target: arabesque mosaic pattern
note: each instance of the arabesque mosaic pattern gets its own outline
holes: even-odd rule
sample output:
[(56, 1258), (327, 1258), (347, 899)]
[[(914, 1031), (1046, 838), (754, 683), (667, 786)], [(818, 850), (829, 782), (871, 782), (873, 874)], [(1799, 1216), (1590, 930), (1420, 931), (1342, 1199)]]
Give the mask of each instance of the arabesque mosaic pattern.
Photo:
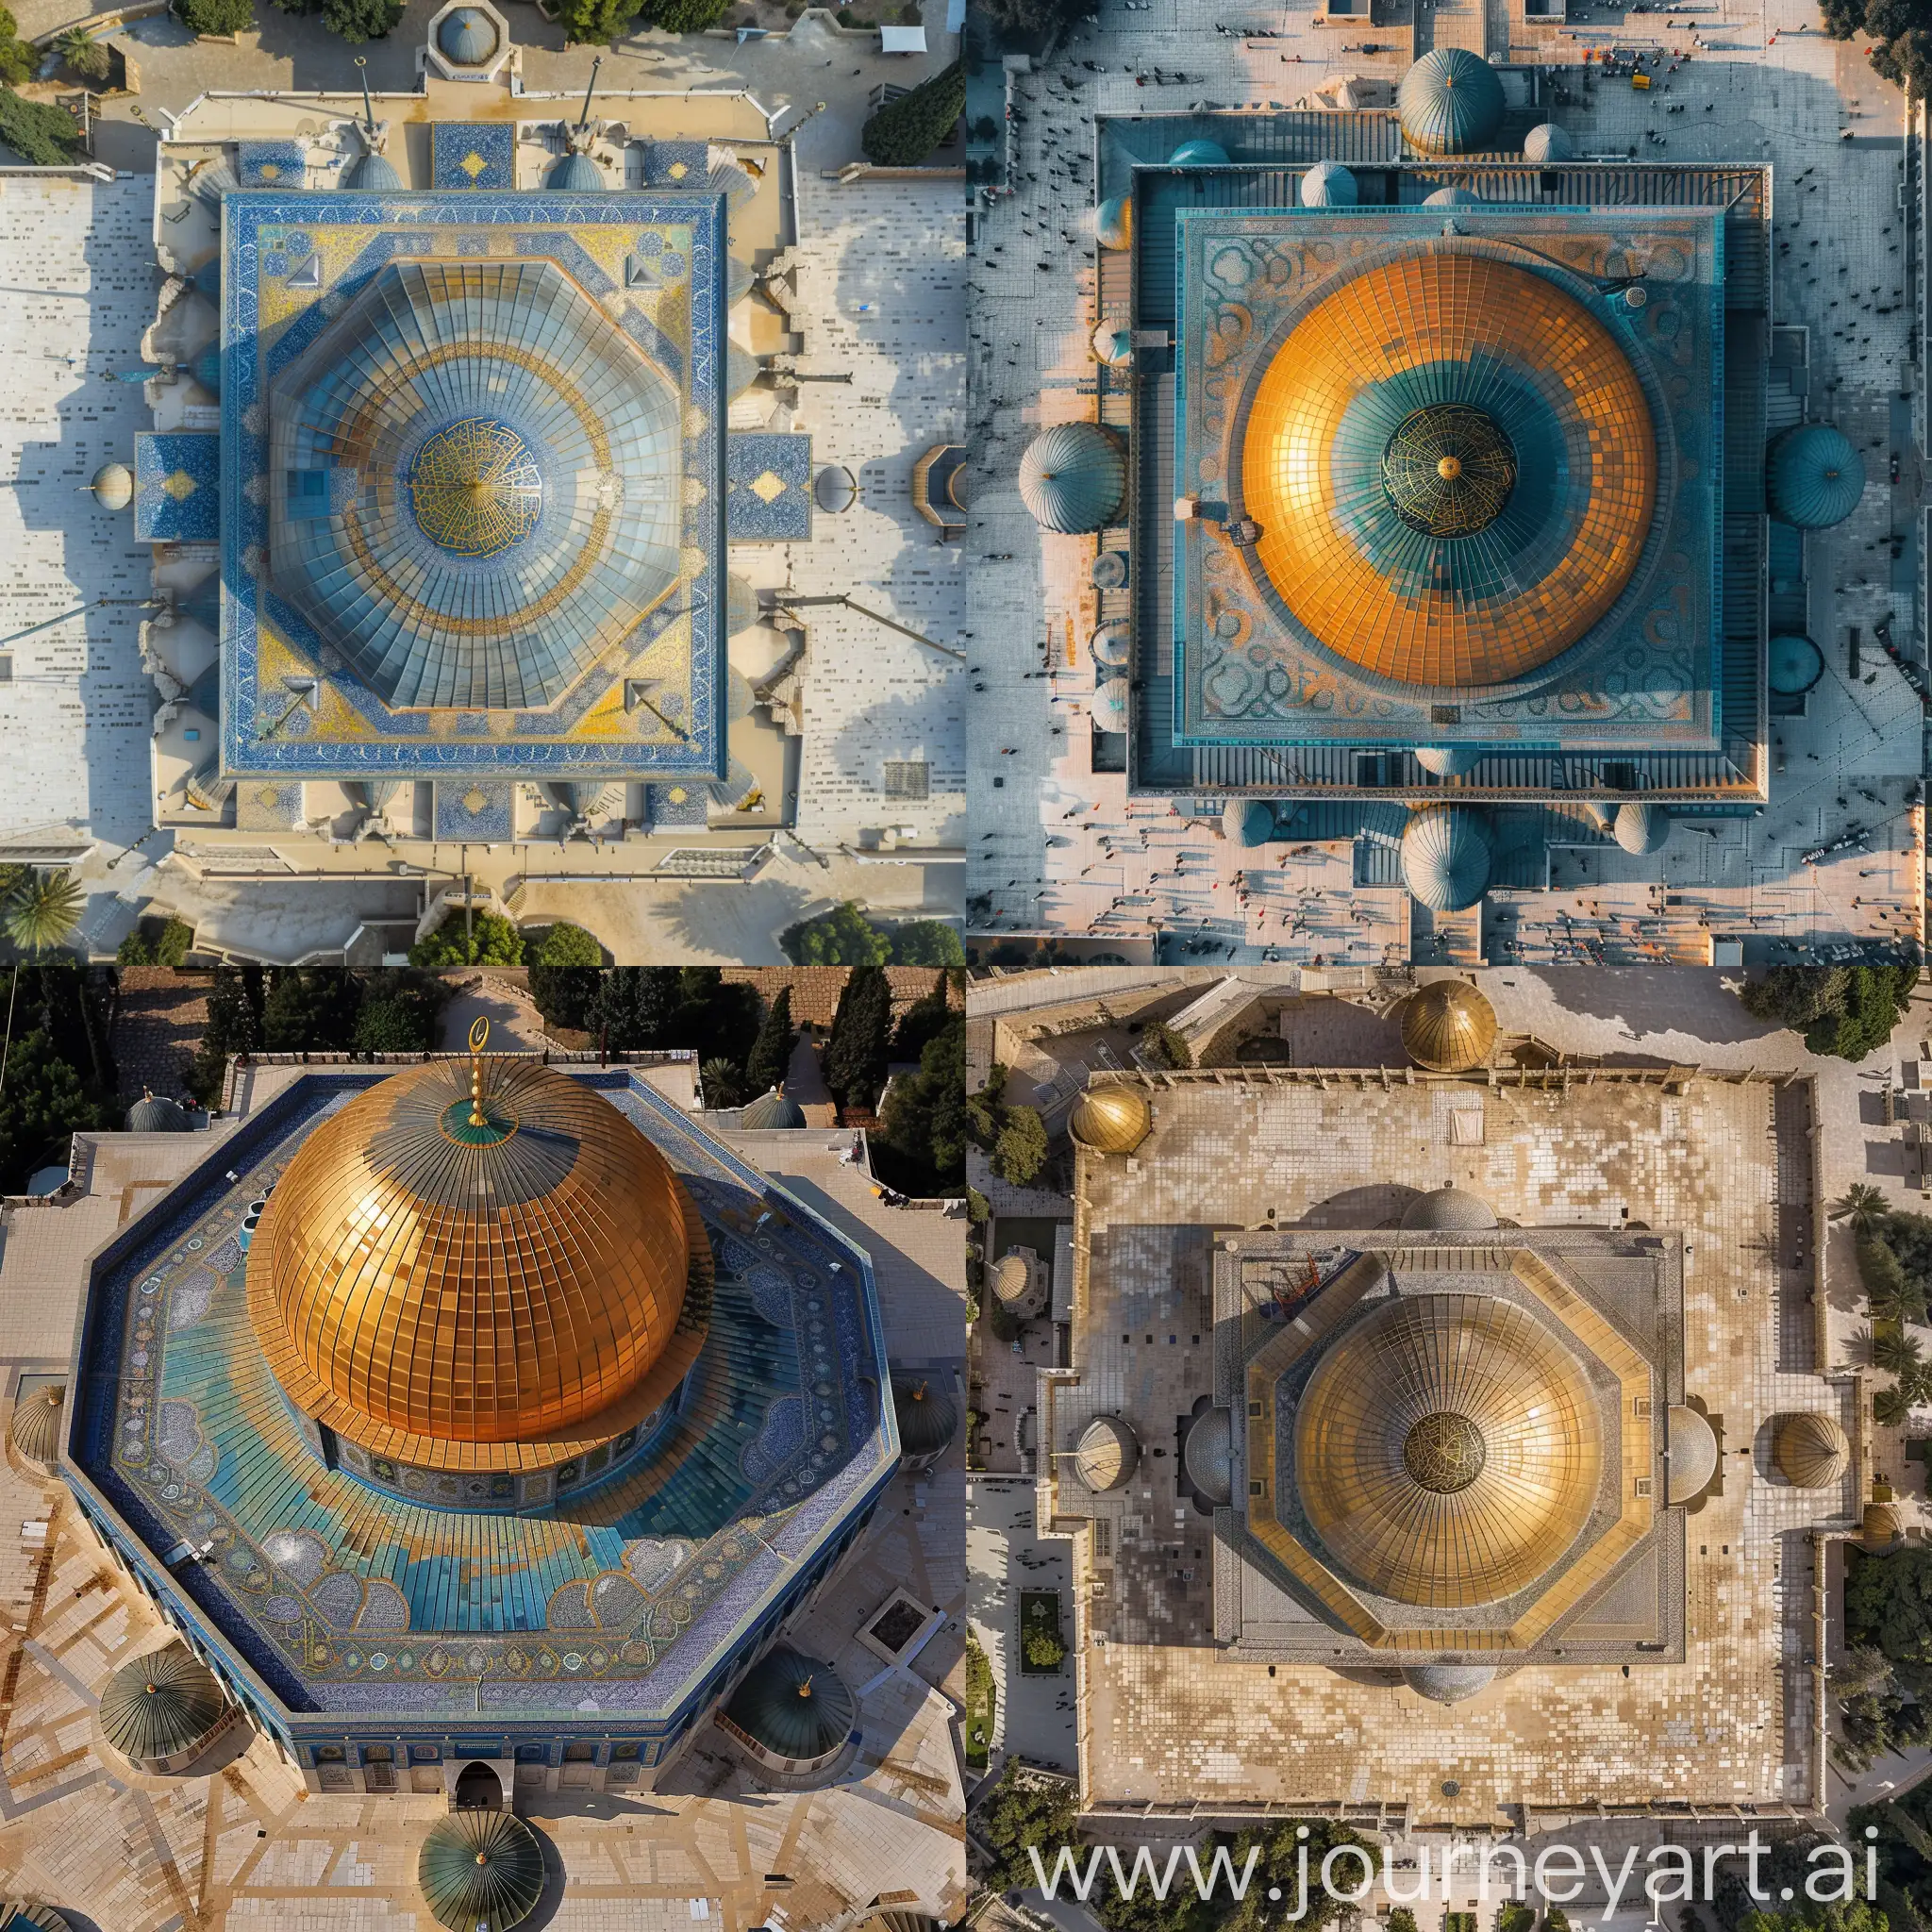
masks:
[[(724, 201), (699, 182), (694, 188), (587, 195), (492, 192), (230, 195), (225, 203), (223, 454), (223, 763), (227, 772), (290, 777), (708, 777), (723, 774)], [(438, 438), (469, 420), (494, 422), (523, 445), (512, 540), (465, 551), (441, 544), (399, 485)], [(625, 704), (626, 686), (642, 686), (651, 702)]]
[[(1361, 208), (1179, 210), (1175, 495), (1198, 498), (1204, 514), (1176, 525), (1174, 741), (1188, 744), (1358, 742), (1682, 749), (1717, 742), (1724, 268), (1721, 210)], [(1482, 432), (1434, 451), (1425, 514), (1408, 450), (1429, 411), (1477, 412)], [(1461, 474), (1465, 446), (1491, 482), (1479, 510)], [(1552, 365), (1546, 344), (1559, 337), (1571, 349)]]
[[(625, 1073), (580, 1075), (652, 1139), (696, 1199), (718, 1266), (710, 1330), (681, 1413), (642, 1463), (542, 1514), (490, 1515), (410, 1502), (324, 1466), (307, 1448), (252, 1340), (242, 1286), (242, 1219), (317, 1123), (380, 1076), (330, 1074), (303, 1079), (133, 1231), (98, 1269), (91, 1299), (87, 1400), (78, 1407), (77, 1458), (85, 1477), (159, 1558), (184, 1545), (205, 1553), (191, 1593), (291, 1710), (520, 1717), (591, 1711), (641, 1718), (664, 1712), (743, 1636), (814, 1552), (869, 1504), (896, 1467), (896, 1432), (876, 1400), (886, 1366), (869, 1261)], [(460, 1480), (410, 1471), (419, 1486)]]

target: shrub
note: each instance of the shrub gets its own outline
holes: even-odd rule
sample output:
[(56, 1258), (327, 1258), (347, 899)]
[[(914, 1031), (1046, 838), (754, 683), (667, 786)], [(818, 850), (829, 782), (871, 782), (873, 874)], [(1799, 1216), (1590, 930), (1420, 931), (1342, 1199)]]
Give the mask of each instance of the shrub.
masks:
[(467, 925), (464, 914), (458, 909), (452, 909), (433, 932), (410, 947), (409, 963), (415, 967), (431, 970), (472, 964), (518, 965), (523, 961), (524, 941), (514, 923), (503, 915), (485, 911), (474, 913)]
[(193, 928), (187, 922), (171, 916), (165, 923), (155, 943), (155, 963), (177, 971), (183, 964), (193, 943)]
[(793, 963), (807, 965), (884, 966), (891, 958), (891, 943), (885, 934), (867, 921), (856, 901), (846, 901), (816, 919), (788, 926), (780, 936), (780, 947)]
[(8, 88), (0, 88), (0, 141), (19, 153), (25, 162), (36, 166), (63, 166), (72, 163), (79, 144), (79, 132), (72, 117), (64, 109), (43, 103), (26, 101)]
[(252, 30), (256, 25), (253, 0), (179, 0), (181, 19), (196, 34), (229, 36)]
[(77, 25), (63, 31), (55, 43), (60, 58), (71, 71), (84, 80), (96, 81), (106, 78), (110, 69), (109, 51), (105, 43), (95, 40), (83, 28)]
[(124, 937), (117, 949), (117, 964), (123, 967), (147, 966), (155, 963), (153, 947), (138, 926)]
[(1164, 1023), (1151, 1023), (1143, 1031), (1142, 1043), (1150, 1057), (1160, 1066), (1170, 1070), (1187, 1070), (1192, 1066), (1192, 1056), (1185, 1041)]
[(350, 45), (386, 38), (401, 20), (404, 10), (402, 0), (324, 0), (321, 14), (324, 25)]
[(1037, 1626), (1028, 1630), (1024, 1641), (1024, 1655), (1025, 1662), (1036, 1670), (1058, 1670), (1064, 1661), (1067, 1647), (1056, 1630)]
[(704, 31), (719, 24), (727, 10), (727, 0), (645, 0), (643, 18), (646, 24), (673, 33), (689, 33)]
[(861, 149), (869, 161), (884, 166), (913, 166), (922, 162), (949, 137), (965, 109), (965, 78), (962, 65), (957, 61), (908, 93), (883, 107), (865, 123), (860, 137)]
[(0, 82), (16, 85), (30, 78), (37, 63), (35, 50), (18, 38), (17, 23), (11, 11), (0, 5)]

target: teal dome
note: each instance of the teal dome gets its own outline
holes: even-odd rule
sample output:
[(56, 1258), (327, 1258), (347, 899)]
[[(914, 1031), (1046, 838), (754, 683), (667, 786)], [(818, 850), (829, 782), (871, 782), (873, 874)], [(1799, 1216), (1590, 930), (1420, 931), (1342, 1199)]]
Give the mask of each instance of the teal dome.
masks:
[(192, 363), (191, 373), (195, 382), (218, 398), (221, 392), (222, 360), (219, 344), (215, 343), (203, 350)]
[(781, 1087), (767, 1091), (741, 1109), (739, 1125), (745, 1130), (793, 1130), (807, 1126), (805, 1114), (797, 1103), (785, 1094)]
[(363, 192), (383, 192), (401, 189), (402, 184), (397, 170), (381, 155), (371, 151), (364, 154), (353, 165), (342, 182), (345, 189)]
[(1481, 205), (1485, 198), (1466, 188), (1459, 186), (1452, 186), (1434, 191), (1424, 198), (1423, 205), (1428, 207), (1463, 206)]
[(1169, 158), (1169, 166), (1224, 166), (1229, 164), (1229, 156), (1219, 143), (1208, 139), (1194, 139), (1183, 142), (1174, 150)]
[(1481, 900), (1490, 880), (1492, 848), (1487, 823), (1478, 812), (1463, 807), (1430, 807), (1413, 813), (1401, 838), (1401, 865), (1405, 885), (1418, 902), (1435, 911), (1465, 910)]
[(1824, 662), (1819, 647), (1807, 637), (1792, 635), (1772, 637), (1768, 648), (1768, 681), (1772, 691), (1782, 695), (1798, 695), (1809, 691), (1822, 677)]
[(1482, 149), (1492, 141), (1503, 115), (1505, 103), (1501, 80), (1487, 61), (1466, 48), (1433, 49), (1411, 66), (1398, 86), (1396, 103), (1403, 134), (1413, 147), (1424, 154), (1463, 154)]
[(1862, 457), (1840, 430), (1824, 424), (1800, 425), (1784, 433), (1772, 445), (1768, 464), (1767, 488), (1772, 514), (1800, 528), (1825, 528), (1843, 522), (1857, 507), (1866, 482)]
[(936, 1380), (924, 1374), (895, 1373), (891, 1378), (891, 1390), (903, 1457), (910, 1458), (931, 1457), (948, 1448), (958, 1431), (958, 1416), (956, 1405)]
[(532, 1828), (512, 1812), (475, 1808), (455, 1810), (432, 1824), (419, 1851), (417, 1878), (435, 1922), (452, 1932), (508, 1932), (530, 1916), (541, 1899), (545, 1880), (541, 1847)]
[(147, 1092), (128, 1108), (125, 1119), (125, 1130), (129, 1132), (186, 1132), (192, 1130), (192, 1121), (185, 1109), (173, 1100)]
[(1523, 152), (1525, 160), (1538, 163), (1554, 163), (1573, 158), (1575, 153), (1574, 142), (1566, 131), (1554, 124), (1544, 123), (1532, 127), (1524, 138)]
[(726, 1706), (725, 1714), (746, 1735), (778, 1757), (799, 1762), (823, 1758), (841, 1748), (854, 1729), (858, 1707), (850, 1690), (829, 1665), (783, 1646), (772, 1651), (750, 1671)]
[(1121, 675), (1108, 675), (1099, 682), (1090, 705), (1090, 715), (1093, 728), (1109, 733), (1125, 733), (1129, 727), (1129, 708), (1127, 680)]
[(1418, 747), (1414, 754), (1418, 764), (1425, 771), (1439, 777), (1459, 776), (1468, 774), (1480, 760), (1482, 753), (1475, 748)]
[(1670, 838), (1671, 821), (1667, 808), (1646, 802), (1630, 801), (1619, 806), (1612, 826), (1612, 833), (1618, 845), (1627, 852), (1637, 856), (1651, 855), (1662, 849)]
[(449, 14), (437, 29), (438, 43), (442, 53), (453, 64), (477, 66), (488, 62), (496, 52), (499, 39), (496, 27), (487, 15), (475, 8), (463, 7)]
[(1307, 208), (1357, 205), (1359, 192), (1355, 177), (1346, 166), (1332, 159), (1322, 159), (1302, 175), (1299, 190), (1300, 203)]
[(151, 1769), (193, 1758), (211, 1741), (228, 1720), (231, 1711), (213, 1674), (177, 1640), (116, 1670), (100, 1696), (99, 1717), (103, 1734), (112, 1748), (137, 1765)]
[(1131, 219), (1129, 204), (1124, 197), (1115, 197), (1101, 203), (1094, 211), (1093, 221), (1095, 236), (1101, 246), (1115, 251), (1124, 250), (1131, 244)]
[(1019, 490), (1027, 509), (1044, 529), (1076, 535), (1099, 530), (1118, 514), (1126, 490), (1126, 467), (1120, 441), (1111, 431), (1091, 422), (1055, 425), (1037, 437), (1023, 456), (1019, 473)]
[(596, 192), (606, 190), (607, 184), (601, 170), (589, 155), (571, 152), (552, 165), (545, 181), (545, 189), (575, 192)]
[(1229, 842), (1246, 848), (1256, 848), (1263, 845), (1275, 835), (1275, 812), (1267, 801), (1252, 799), (1237, 799), (1228, 801), (1223, 812), (1224, 833)]

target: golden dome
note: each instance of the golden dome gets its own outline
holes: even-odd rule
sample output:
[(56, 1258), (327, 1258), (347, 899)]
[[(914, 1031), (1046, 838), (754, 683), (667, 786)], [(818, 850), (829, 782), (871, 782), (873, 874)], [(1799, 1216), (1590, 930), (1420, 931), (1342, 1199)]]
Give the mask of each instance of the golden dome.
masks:
[(42, 1471), (51, 1472), (59, 1462), (59, 1436), (64, 1414), (64, 1387), (49, 1383), (17, 1404), (9, 1424), (9, 1436), (15, 1450), (26, 1460)]
[(1275, 353), (1254, 395), (1241, 457), (1241, 512), (1260, 525), (1257, 558), (1291, 614), (1317, 641), (1367, 672), (1402, 684), (1454, 690), (1512, 682), (1557, 658), (1608, 612), (1632, 576), (1651, 525), (1658, 487), (1655, 436), (1642, 387), (1607, 324), (1549, 277), (1494, 256), (1434, 242), (1351, 276), (1309, 310)]
[(618, 1434), (669, 1394), (702, 1343), (678, 1321), (694, 1267), (708, 1280), (708, 1253), (694, 1207), (659, 1152), (604, 1097), (533, 1061), (482, 1061), (480, 1099), (472, 1100), (469, 1065), (450, 1060), (415, 1067), (358, 1094), (308, 1136), (271, 1195), (247, 1257), (247, 1293), (255, 1332), (276, 1379), (299, 1408), (361, 1446), (434, 1466), (516, 1467), (532, 1457), (455, 1445), (536, 1444)]
[(1824, 1488), (1841, 1480), (1850, 1463), (1850, 1447), (1844, 1433), (1835, 1419), (1821, 1412), (1801, 1412), (1781, 1416), (1774, 1425), (1774, 1459), (1777, 1468), (1794, 1487)]
[(1886, 1550), (1903, 1535), (1902, 1519), (1896, 1506), (1888, 1501), (1874, 1500), (1865, 1505), (1862, 1514), (1860, 1541), (1865, 1549), (1873, 1551)]
[(1075, 1108), (1069, 1124), (1072, 1137), (1093, 1151), (1106, 1154), (1133, 1154), (1152, 1129), (1152, 1110), (1145, 1094), (1138, 1086), (1111, 1083), (1090, 1090)]
[(1494, 1047), (1498, 1028), (1494, 1012), (1486, 997), (1475, 987), (1456, 978), (1431, 982), (1409, 995), (1400, 1009), (1403, 1047), (1412, 1060), (1427, 1070), (1444, 1073), (1461, 1073), (1486, 1064)]
[(1419, 1606), (1456, 1608), (1509, 1598), (1558, 1564), (1584, 1528), (1597, 1502), (1604, 1455), (1598, 1409), (1584, 1370), (1556, 1331), (1524, 1308), (1488, 1296), (1429, 1295), (1399, 1298), (1377, 1308), (1343, 1337), (1318, 1365), (1297, 1407), (1294, 1439), (1298, 1493), (1309, 1524), (1337, 1564), (1376, 1593)]
[(1084, 1428), (1075, 1450), (1075, 1472), (1084, 1485), (1096, 1494), (1120, 1489), (1130, 1480), (1139, 1463), (1140, 1446), (1130, 1427), (1118, 1417), (1104, 1415), (1093, 1418)]

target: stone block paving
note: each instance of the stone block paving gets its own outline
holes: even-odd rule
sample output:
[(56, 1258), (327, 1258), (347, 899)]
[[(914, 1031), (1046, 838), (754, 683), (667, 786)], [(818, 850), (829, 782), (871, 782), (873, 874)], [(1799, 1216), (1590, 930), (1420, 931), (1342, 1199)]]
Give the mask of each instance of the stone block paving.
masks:
[[(1707, 44), (1645, 94), (1607, 83), (1557, 112), (1585, 153), (1627, 151), (1674, 160), (1769, 159), (1776, 170), (1775, 321), (1810, 330), (1809, 415), (1841, 424), (1867, 456), (1867, 497), (1848, 524), (1808, 540), (1809, 626), (1828, 663), (1804, 718), (1777, 721), (1770, 808), (1753, 820), (1678, 826), (1662, 854), (1639, 860), (1617, 851), (1555, 851), (1548, 891), (1494, 891), (1469, 932), (1436, 933), (1398, 889), (1356, 886), (1349, 842), (1240, 850), (1164, 800), (1128, 798), (1124, 774), (1095, 770), (1086, 710), (1095, 675), (1085, 647), (1100, 613), (1088, 577), (1096, 541), (1041, 533), (1020, 503), (1014, 480), (1022, 452), (1041, 426), (1094, 415), (1091, 332), (1099, 317), (1090, 226), (1095, 116), (1293, 102), (1342, 71), (1396, 78), (1403, 60), (1347, 55), (1305, 14), (1217, 16), (1234, 34), (1205, 33), (1198, 9), (1108, 1), (1051, 59), (1014, 82), (1019, 159), (1011, 194), (982, 214), (973, 275), (972, 415), (983, 466), (971, 541), (986, 566), (970, 574), (974, 678), (988, 691), (972, 739), (970, 894), (974, 929), (994, 937), (1059, 934), (1106, 939), (1128, 958), (1271, 959), (1703, 963), (1714, 937), (1740, 937), (1759, 959), (1793, 945), (1901, 942), (1924, 926), (1924, 812), (1906, 802), (1924, 762), (1917, 696), (1873, 640), (1881, 620), (1901, 641), (1913, 636), (1912, 571), (1885, 558), (1885, 539), (1915, 524), (1920, 472), (1903, 410), (1892, 408), (1911, 315), (1903, 301), (1898, 93), (1872, 75), (1857, 48), (1824, 40), (1805, 0), (1734, 0), (1672, 11), (1687, 25), (1661, 42), (1682, 53), (1694, 25)], [(1585, 47), (1660, 43), (1657, 17), (1626, 11), (1559, 32), (1507, 23), (1513, 58), (1569, 65), (1575, 83)], [(1871, 848), (1803, 863), (1857, 822)], [(1865, 641), (1857, 679), (1848, 675), (1849, 626)], [(1279, 38), (1243, 42), (1241, 27), (1266, 27)]]

